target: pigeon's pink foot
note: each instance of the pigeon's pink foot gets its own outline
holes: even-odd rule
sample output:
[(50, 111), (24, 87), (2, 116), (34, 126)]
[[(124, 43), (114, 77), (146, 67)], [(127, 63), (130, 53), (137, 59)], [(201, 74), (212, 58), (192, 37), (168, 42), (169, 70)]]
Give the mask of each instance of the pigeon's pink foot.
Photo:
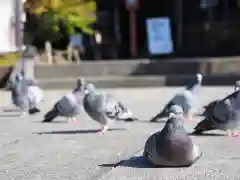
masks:
[(108, 129), (108, 128), (109, 127), (105, 126), (104, 127), (100, 129), (99, 134), (100, 135), (104, 135), (105, 133)]
[(239, 137), (240, 136), (240, 132), (236, 132), (232, 131), (229, 130), (228, 133), (228, 137)]
[(99, 135), (104, 135), (105, 133), (105, 132), (101, 130), (100, 132), (99, 130)]
[(76, 123), (81, 122), (75, 118), (69, 118), (68, 122), (69, 120), (69, 123)]
[(232, 135), (232, 137), (239, 137), (240, 136), (240, 132), (233, 132)]
[(72, 119), (72, 122), (75, 123), (79, 123), (80, 121), (76, 119)]

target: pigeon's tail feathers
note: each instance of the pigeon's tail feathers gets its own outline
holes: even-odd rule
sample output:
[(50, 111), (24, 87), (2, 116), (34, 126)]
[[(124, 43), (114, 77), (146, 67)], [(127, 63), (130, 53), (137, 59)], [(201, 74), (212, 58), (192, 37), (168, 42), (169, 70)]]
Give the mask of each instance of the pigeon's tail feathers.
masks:
[(157, 116), (159, 119), (167, 117), (169, 115), (170, 109), (173, 105), (176, 105), (171, 101), (166, 105), (165, 106), (163, 109)]
[(55, 108), (52, 109), (45, 114), (44, 119), (42, 122), (52, 122), (58, 115), (58, 114)]
[(28, 111), (29, 114), (31, 115), (41, 112), (39, 111), (41, 110), (36, 107), (32, 107), (34, 108), (30, 108)]
[(151, 122), (155, 122), (159, 119), (165, 118), (168, 117), (170, 110), (170, 108), (175, 104), (171, 101), (163, 108), (164, 109), (149, 121)]
[(198, 123), (194, 129), (195, 129), (194, 133), (192, 134), (199, 134), (205, 131), (214, 130), (215, 128), (213, 123), (212, 122), (212, 121), (205, 119), (204, 120)]

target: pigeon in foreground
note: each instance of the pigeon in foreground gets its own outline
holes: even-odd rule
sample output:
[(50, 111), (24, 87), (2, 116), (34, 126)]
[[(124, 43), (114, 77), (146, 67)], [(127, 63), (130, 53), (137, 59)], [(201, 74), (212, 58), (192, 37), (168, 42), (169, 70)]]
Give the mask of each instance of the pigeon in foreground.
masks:
[[(215, 100), (211, 102), (203, 107), (204, 109), (203, 114), (202, 112), (201, 116), (208, 116), (208, 114), (212, 114), (212, 112), (214, 108), (212, 107), (216, 107), (215, 106), (219, 101), (220, 100)], [(234, 86), (234, 92), (239, 91), (240, 89), (240, 81), (236, 81), (236, 82)]]
[(214, 105), (212, 105), (212, 108), (208, 110), (205, 114), (206, 115), (204, 120), (197, 124), (195, 128), (194, 134), (200, 134), (204, 132), (205, 131), (216, 130), (220, 130), (227, 131), (229, 137), (235, 137), (240, 135), (240, 133), (235, 130), (239, 126), (240, 122), (240, 92), (239, 90), (224, 98), (224, 99), (216, 101)]
[(108, 94), (104, 92), (99, 92), (95, 87), (93, 84), (90, 83), (86, 85), (86, 89), (88, 92), (85, 97), (83, 105), (86, 112), (92, 119), (98, 122), (103, 126), (100, 131), (101, 136), (102, 135), (109, 129), (109, 125), (115, 121), (117, 120), (130, 121), (138, 120), (135, 118), (133, 118), (132, 113), (129, 109), (124, 107), (123, 105)]
[(170, 112), (168, 120), (164, 127), (161, 131), (157, 132), (149, 137), (145, 144), (143, 155), (149, 161), (155, 166), (170, 167), (186, 167), (190, 166), (196, 162), (202, 156), (202, 152), (200, 150), (199, 146), (193, 143), (192, 139), (188, 135), (184, 127), (183, 115), (183, 111), (181, 107), (177, 105), (175, 105), (170, 108)]
[(164, 107), (162, 111), (150, 120), (150, 122), (155, 122), (159, 119), (164, 118), (168, 116), (170, 107), (174, 105), (178, 105), (181, 106), (184, 112), (184, 116), (186, 120), (193, 120), (193, 118), (192, 117), (194, 112), (199, 104), (199, 99), (198, 95), (199, 95), (202, 84), (202, 75), (198, 73), (196, 76), (196, 79), (192, 84), (188, 85), (186, 89), (184, 89), (184, 91), (179, 93), (174, 96), (168, 104)]
[(50, 111), (46, 113), (43, 121), (41, 122), (52, 122), (55, 118), (60, 116), (65, 117), (67, 117), (69, 121), (77, 122), (76, 116), (79, 115), (82, 109), (83, 100), (85, 95), (85, 91), (84, 88), (86, 81), (85, 83), (85, 79), (81, 78), (80, 77), (77, 81), (77, 86), (72, 92), (68, 93), (62, 97), (59, 101), (56, 102), (54, 106)]

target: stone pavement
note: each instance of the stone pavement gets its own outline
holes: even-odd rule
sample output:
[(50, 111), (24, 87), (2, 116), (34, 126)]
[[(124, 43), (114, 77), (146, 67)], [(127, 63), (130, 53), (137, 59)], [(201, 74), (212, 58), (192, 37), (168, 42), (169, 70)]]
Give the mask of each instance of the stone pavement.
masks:
[[(41, 105), (42, 113), (24, 120), (18, 117), (19, 112), (0, 112), (0, 180), (110, 180), (184, 180), (219, 180), (223, 180), (227, 179), (231, 180), (240, 179), (240, 158), (239, 153), (240, 143), (240, 139), (236, 138), (230, 138), (223, 136), (203, 136), (193, 137), (196, 142), (200, 144), (204, 155), (196, 164), (189, 168), (167, 169), (153, 168), (147, 167), (141, 159), (142, 149), (145, 141), (150, 134), (163, 127), (164, 123), (146, 123), (150, 118), (158, 112), (172, 95), (180, 89), (178, 88), (144, 88), (140, 89), (110, 89), (106, 90), (131, 108), (134, 113), (142, 121), (131, 123), (117, 123), (112, 126), (112, 130), (103, 136), (100, 136), (94, 132), (101, 126), (88, 118), (84, 112), (77, 118), (81, 121), (76, 124), (66, 122), (65, 118), (58, 118), (53, 123), (47, 124), (43, 124), (39, 123), (42, 119), (44, 113), (51, 107), (55, 100), (65, 92), (63, 91), (45, 91), (45, 102)], [(209, 87), (203, 89), (201, 98), (203, 104), (232, 92), (233, 87)], [(1, 106), (7, 106), (10, 101), (7, 93), (1, 91), (0, 98)], [(186, 124), (186, 128), (190, 133), (194, 124)], [(220, 132), (213, 132), (216, 133), (224, 134)]]

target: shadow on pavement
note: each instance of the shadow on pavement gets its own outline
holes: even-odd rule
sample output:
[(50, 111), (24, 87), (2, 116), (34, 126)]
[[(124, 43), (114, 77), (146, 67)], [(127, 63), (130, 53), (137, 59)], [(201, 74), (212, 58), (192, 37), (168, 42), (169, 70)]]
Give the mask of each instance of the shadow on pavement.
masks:
[(17, 113), (18, 114), (0, 114), (0, 118), (14, 118), (19, 117), (20, 119), (21, 114)]
[(180, 166), (172, 167), (174, 166), (169, 167), (165, 166), (156, 166), (154, 165), (150, 162), (143, 156), (136, 156), (132, 157), (126, 160), (121, 161), (115, 164), (103, 164), (98, 166), (105, 167), (112, 167), (114, 168), (119, 167), (123, 167), (140, 168), (186, 168), (192, 166), (190, 165), (184, 166)]
[(142, 156), (134, 156), (136, 157), (132, 157), (128, 159), (121, 161), (115, 164), (102, 164), (98, 166), (105, 167), (124, 167), (141, 168), (154, 168), (154, 167), (147, 159)]
[(3, 110), (3, 112), (22, 112), (22, 110), (21, 109), (7, 108), (2, 108)]
[(227, 136), (225, 134), (221, 134), (211, 133), (207, 133), (197, 134), (193, 132), (194, 133), (190, 133), (187, 135), (192, 136), (207, 136), (218, 137)]
[[(63, 131), (58, 131), (42, 132), (37, 132), (32, 134), (42, 135), (45, 134), (51, 134), (49, 135), (54, 134), (85, 134), (94, 133), (98, 133), (100, 129), (91, 129), (89, 130), (79, 130)], [(121, 130), (119, 131), (123, 130), (127, 130), (124, 128), (113, 128), (108, 130), (109, 131), (116, 131)]]

